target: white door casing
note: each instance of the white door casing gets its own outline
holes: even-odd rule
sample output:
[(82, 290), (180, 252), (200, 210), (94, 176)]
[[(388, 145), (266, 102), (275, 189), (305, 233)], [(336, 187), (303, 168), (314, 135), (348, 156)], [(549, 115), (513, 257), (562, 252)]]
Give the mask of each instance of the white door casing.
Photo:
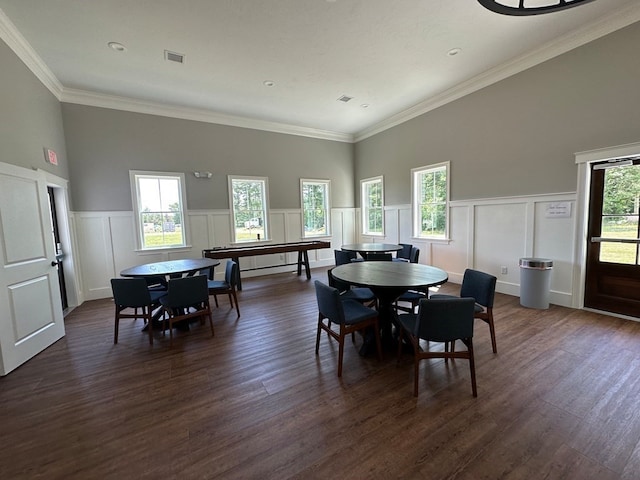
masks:
[(0, 375), (7, 374), (64, 336), (64, 325), (57, 274), (53, 241), (47, 194), (46, 175), (41, 171), (34, 171), (0, 162)]

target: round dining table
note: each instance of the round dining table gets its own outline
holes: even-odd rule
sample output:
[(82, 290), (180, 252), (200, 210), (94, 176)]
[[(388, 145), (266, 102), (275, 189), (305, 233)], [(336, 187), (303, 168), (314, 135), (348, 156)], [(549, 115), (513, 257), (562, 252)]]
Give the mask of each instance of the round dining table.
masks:
[(345, 251), (354, 252), (359, 253), (362, 257), (362, 258), (366, 259), (368, 254), (373, 253), (391, 253), (400, 251), (403, 247), (397, 244), (379, 243), (355, 243), (351, 244), (342, 245), (341, 249)]
[(164, 261), (144, 264), (128, 268), (121, 271), (120, 275), (124, 277), (146, 277), (165, 276), (174, 277), (193, 274), (201, 270), (213, 268), (221, 263), (217, 260), (206, 258), (198, 258), (196, 259), (185, 259)]
[[(399, 296), (408, 290), (419, 290), (426, 291), (428, 288), (446, 283), (448, 279), (447, 273), (440, 268), (416, 263), (380, 261), (375, 262), (367, 261), (341, 265), (333, 268), (332, 275), (340, 280), (356, 286), (370, 288), (378, 299), (379, 320), (381, 331), (381, 339), (386, 347), (393, 346), (392, 326), (396, 318), (396, 313), (393, 305)], [(365, 342), (360, 353), (364, 355), (372, 351), (372, 342), (365, 338)]]

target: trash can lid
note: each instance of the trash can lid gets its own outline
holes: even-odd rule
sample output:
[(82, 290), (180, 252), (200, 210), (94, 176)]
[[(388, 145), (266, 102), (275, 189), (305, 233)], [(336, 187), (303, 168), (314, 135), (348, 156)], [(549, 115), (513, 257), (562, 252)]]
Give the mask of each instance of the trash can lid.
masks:
[(541, 269), (551, 269), (553, 266), (553, 261), (549, 259), (539, 258), (520, 258), (519, 263), (520, 267), (524, 268)]

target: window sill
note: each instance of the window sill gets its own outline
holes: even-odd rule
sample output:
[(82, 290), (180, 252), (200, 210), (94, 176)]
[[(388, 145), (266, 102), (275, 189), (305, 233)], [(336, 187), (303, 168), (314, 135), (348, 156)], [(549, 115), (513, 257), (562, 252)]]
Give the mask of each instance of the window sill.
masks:
[(178, 246), (166, 246), (150, 248), (142, 249), (144, 248), (138, 248), (134, 250), (135, 253), (142, 254), (150, 254), (159, 253), (167, 251), (188, 251), (192, 249), (192, 245), (180, 245)]

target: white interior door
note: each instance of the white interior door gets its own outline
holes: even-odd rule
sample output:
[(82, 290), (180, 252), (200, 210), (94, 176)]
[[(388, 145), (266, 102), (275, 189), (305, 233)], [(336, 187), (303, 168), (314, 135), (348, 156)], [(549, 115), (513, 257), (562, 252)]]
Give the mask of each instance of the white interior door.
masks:
[(45, 176), (43, 172), (29, 170), (0, 162), (0, 375), (5, 375), (64, 336), (64, 324), (58, 282)]

